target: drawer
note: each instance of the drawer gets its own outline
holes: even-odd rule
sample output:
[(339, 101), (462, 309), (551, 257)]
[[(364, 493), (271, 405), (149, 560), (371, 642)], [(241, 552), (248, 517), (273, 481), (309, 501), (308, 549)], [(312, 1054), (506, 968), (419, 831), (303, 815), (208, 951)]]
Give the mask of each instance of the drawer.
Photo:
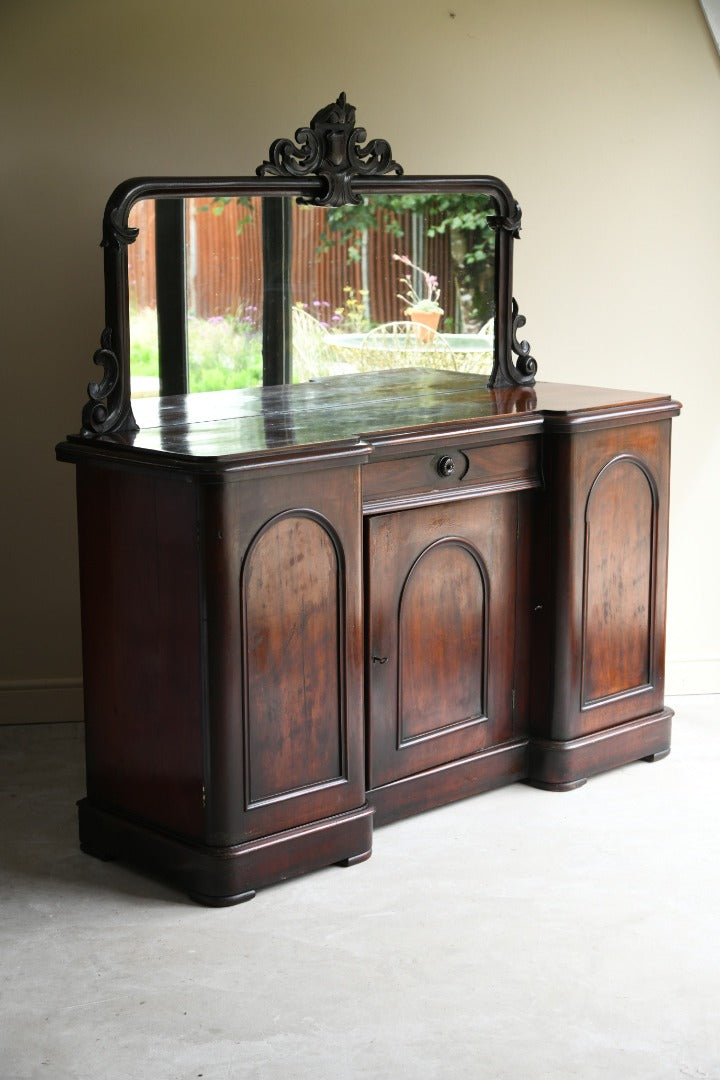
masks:
[(432, 452), (419, 453), (396, 458), (370, 462), (363, 467), (363, 502), (366, 508), (411, 502), (459, 497), (463, 495), (535, 487), (541, 484), (540, 441), (535, 437), (494, 444), (477, 446), (459, 445), (434, 448)]

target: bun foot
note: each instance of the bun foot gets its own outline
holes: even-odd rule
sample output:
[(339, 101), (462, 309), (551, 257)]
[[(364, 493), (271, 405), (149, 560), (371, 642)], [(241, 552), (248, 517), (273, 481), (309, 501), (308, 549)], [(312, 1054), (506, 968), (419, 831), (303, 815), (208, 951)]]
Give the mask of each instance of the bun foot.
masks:
[(651, 763), (659, 761), (667, 757), (670, 753), (670, 748), (665, 749), (646, 756), (642, 758), (642, 760)]
[(227, 896), (212, 896), (192, 891), (188, 892), (189, 898), (201, 905), (211, 907), (221, 907), (232, 906), (249, 901), (254, 898), (256, 894), (255, 890), (250, 890)]
[(336, 865), (343, 867), (349, 867), (365, 861), (371, 857), (371, 849), (357, 855), (348, 857), (339, 861)]
[(564, 782), (548, 782), (529, 779), (524, 781), (529, 785), (543, 790), (561, 792), (570, 791), (583, 786), (587, 783), (587, 778), (582, 778)]

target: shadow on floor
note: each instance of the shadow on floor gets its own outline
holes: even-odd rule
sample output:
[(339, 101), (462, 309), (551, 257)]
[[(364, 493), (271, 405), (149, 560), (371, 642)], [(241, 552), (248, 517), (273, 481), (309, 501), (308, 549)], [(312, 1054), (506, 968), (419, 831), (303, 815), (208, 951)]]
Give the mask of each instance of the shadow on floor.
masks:
[(120, 893), (146, 901), (192, 903), (184, 894), (170, 888), (147, 873), (129, 869), (119, 862), (103, 862), (83, 853), (78, 842), (76, 804), (85, 792), (83, 726), (80, 722), (59, 724), (11, 725), (0, 727), (0, 887), (3, 895), (22, 893), (26, 889), (36, 894), (38, 880), (74, 888), (83, 893)]

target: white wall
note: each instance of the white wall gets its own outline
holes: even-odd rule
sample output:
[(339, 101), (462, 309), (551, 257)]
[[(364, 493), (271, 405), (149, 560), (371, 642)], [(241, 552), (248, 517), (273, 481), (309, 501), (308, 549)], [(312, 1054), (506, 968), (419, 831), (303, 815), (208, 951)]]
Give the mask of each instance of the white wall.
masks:
[(697, 0), (509, 0), (500, 4), (482, 0), (243, 0), (124, 0), (5, 0), (0, 17), (0, 246), (0, 419), (3, 525), (0, 535), (0, 720), (79, 716), (80, 650), (72, 467), (54, 464), (53, 443), (77, 427), (103, 319), (99, 237), (103, 203), (119, 178), (150, 173), (252, 173), (276, 135), (291, 134), (344, 88), (370, 136), (386, 137), (408, 172), (490, 172), (505, 178), (524, 207), (523, 239), (517, 249), (515, 286), (542, 378), (672, 392), (686, 407), (675, 429), (668, 641), (668, 690), (720, 691), (720, 588), (716, 554), (720, 437), (712, 418), (720, 257), (720, 62)]

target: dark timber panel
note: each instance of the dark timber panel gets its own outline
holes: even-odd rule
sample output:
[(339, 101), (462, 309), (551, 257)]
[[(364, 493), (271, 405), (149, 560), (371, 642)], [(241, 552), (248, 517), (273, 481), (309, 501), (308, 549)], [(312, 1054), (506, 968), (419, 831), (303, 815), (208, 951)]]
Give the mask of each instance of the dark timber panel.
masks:
[(648, 476), (638, 463), (628, 458), (619, 458), (607, 465), (596, 479), (588, 499), (586, 517), (585, 595), (583, 637), (583, 705), (649, 684), (651, 677), (652, 629), (652, 587), (654, 576), (655, 496)]
[(477, 558), (465, 545), (453, 540), (443, 540), (427, 548), (412, 567), (402, 591), (399, 616), (398, 743), (400, 747), (416, 738), (443, 729), (450, 723), (483, 716), (483, 687), (485, 679), (485, 582)]
[(268, 524), (250, 550), (242, 577), (242, 595), (244, 635), (245, 696), (247, 713), (249, 801), (250, 805), (286, 792), (339, 778), (343, 772), (342, 735), (344, 708), (341, 590), (337, 553), (330, 535), (317, 521), (299, 516), (286, 516)]
[(136, 475), (82, 465), (77, 476), (82, 605), (88, 795), (100, 805), (121, 808), (128, 814), (193, 837), (202, 837), (204, 821), (202, 735), (203, 701), (200, 593), (198, 588), (196, 531), (197, 497), (195, 486), (175, 477)]

